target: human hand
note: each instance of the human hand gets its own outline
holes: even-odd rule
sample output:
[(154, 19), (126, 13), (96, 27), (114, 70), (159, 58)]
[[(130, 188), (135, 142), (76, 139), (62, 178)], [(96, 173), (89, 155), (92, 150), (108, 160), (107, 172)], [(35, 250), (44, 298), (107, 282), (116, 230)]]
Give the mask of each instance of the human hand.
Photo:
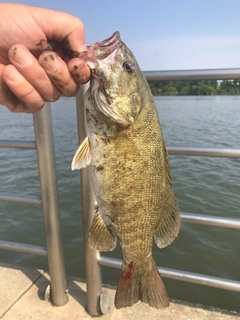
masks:
[(10, 111), (17, 112), (26, 112), (30, 113), (39, 111), (43, 106), (46, 101), (56, 101), (61, 95), (68, 96), (74, 96), (77, 92), (79, 88), (79, 84), (86, 83), (90, 77), (90, 71), (86, 63), (81, 59), (77, 58), (78, 53), (86, 50), (83, 24), (79, 19), (66, 13), (41, 8), (9, 3), (0, 3), (0, 103), (6, 106)]

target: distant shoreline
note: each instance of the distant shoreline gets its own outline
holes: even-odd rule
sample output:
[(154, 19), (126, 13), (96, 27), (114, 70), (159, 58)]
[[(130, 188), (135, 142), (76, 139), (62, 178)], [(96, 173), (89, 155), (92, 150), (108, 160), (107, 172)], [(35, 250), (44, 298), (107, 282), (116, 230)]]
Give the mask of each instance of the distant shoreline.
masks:
[(154, 96), (203, 96), (226, 95), (240, 95), (240, 79), (238, 80), (224, 80), (220, 82), (216, 80), (187, 81), (149, 81), (149, 86)]

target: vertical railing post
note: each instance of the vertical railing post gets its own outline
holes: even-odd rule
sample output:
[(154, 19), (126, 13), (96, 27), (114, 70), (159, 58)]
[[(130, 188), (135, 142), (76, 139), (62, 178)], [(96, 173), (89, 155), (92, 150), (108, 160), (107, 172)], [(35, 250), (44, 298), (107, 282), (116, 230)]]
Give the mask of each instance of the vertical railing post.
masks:
[[(91, 180), (89, 167), (81, 170), (81, 183), (82, 205), (82, 212), (84, 239), (85, 254), (86, 264), (86, 273), (87, 295), (87, 308), (90, 315), (97, 315), (101, 313), (99, 304), (102, 291), (101, 268), (98, 262), (99, 256), (99, 251), (90, 249), (88, 243), (88, 236), (90, 228), (94, 213), (95, 199)], [(77, 116), (78, 122), (79, 144), (84, 140), (86, 136), (85, 125), (85, 118), (84, 95), (88, 86), (84, 84), (80, 89), (77, 95)]]
[(67, 292), (66, 279), (60, 229), (60, 218), (58, 204), (58, 198), (56, 176), (54, 147), (52, 125), (51, 112), (49, 103), (46, 103), (43, 109), (37, 113), (33, 115), (35, 135), (36, 141), (38, 160), (41, 189), (46, 237), (50, 278), (51, 282), (50, 294), (50, 298), (53, 304), (57, 306), (61, 306), (67, 303), (68, 299)]

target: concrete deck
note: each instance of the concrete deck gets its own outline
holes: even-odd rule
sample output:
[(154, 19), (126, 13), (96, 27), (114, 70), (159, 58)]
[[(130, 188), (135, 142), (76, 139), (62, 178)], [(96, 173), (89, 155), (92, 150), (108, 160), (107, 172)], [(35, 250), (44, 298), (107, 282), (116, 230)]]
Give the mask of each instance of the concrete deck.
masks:
[[(73, 320), (92, 319), (85, 310), (86, 306), (86, 288), (85, 284), (77, 279), (68, 277), (69, 301), (65, 306), (59, 307), (55, 307), (43, 299), (45, 290), (49, 282), (49, 277), (47, 273), (43, 271), (22, 267), (18, 267), (5, 264), (0, 264), (0, 319), (7, 320), (65, 320), (69, 319)], [(231, 320), (240, 319), (240, 314), (227, 312), (222, 310), (208, 310), (198, 306), (182, 304), (177, 302), (172, 302), (169, 308), (162, 310), (156, 310), (143, 303), (138, 303), (134, 307), (117, 310), (113, 307), (113, 302), (115, 291), (112, 289), (107, 289), (111, 300), (111, 308), (109, 313), (101, 316), (101, 320), (133, 320), (141, 318), (141, 320), (151, 319), (152, 320)]]

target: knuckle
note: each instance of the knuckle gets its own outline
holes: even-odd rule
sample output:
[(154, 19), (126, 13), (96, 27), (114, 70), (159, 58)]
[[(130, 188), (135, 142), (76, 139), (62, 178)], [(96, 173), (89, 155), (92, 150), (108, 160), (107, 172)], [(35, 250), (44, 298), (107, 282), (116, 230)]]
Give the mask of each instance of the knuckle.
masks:
[(55, 78), (54, 81), (54, 82), (56, 86), (59, 90), (64, 96), (72, 96), (76, 94), (79, 88), (79, 86), (74, 80), (71, 76), (68, 75), (68, 77), (58, 78), (60, 77)]
[(76, 95), (78, 91), (78, 87), (74, 88), (69, 88), (69, 90), (66, 90), (63, 92), (64, 96), (69, 97), (75, 96)]
[(28, 91), (18, 96), (19, 100), (18, 106), (19, 105), (21, 105), (22, 109), (22, 112), (25, 112), (30, 113), (39, 111), (43, 107), (45, 102), (42, 96), (33, 88)]
[(36, 91), (34, 87), (30, 86), (26, 87), (25, 86), (25, 90), (19, 90), (18, 95), (17, 93), (18, 98), (24, 101), (26, 101), (31, 100), (32, 96), (35, 96), (36, 95)]
[(53, 95), (48, 97), (46, 100), (46, 101), (50, 102), (54, 102), (58, 100), (60, 98), (61, 94), (62, 93), (57, 93), (53, 94)]
[(36, 77), (37, 81), (37, 84), (40, 86), (44, 85), (47, 81), (48, 79), (48, 77), (46, 73), (42, 68), (41, 71), (40, 69)]
[(31, 108), (33, 109), (29, 112), (34, 113), (35, 113), (39, 111), (44, 107), (45, 103), (46, 102), (42, 102), (37, 105), (34, 105), (36, 106)]

